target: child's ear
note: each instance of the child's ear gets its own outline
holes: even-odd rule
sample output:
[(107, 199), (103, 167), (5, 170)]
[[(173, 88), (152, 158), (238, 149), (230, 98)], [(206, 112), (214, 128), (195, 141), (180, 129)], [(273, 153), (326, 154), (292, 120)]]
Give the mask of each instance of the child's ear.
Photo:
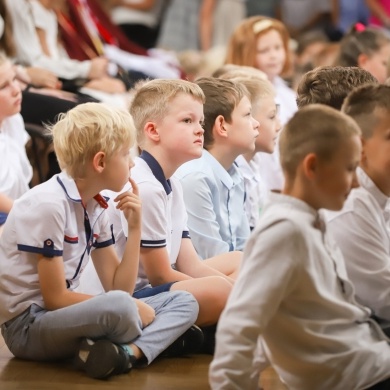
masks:
[(318, 158), (316, 154), (312, 153), (308, 154), (308, 156), (307, 154), (302, 163), (303, 170), (305, 177), (309, 179), (309, 180), (313, 180), (315, 177), (317, 172), (318, 164)]
[(100, 151), (98, 153), (97, 152), (93, 158), (93, 166), (94, 170), (100, 173), (104, 170), (106, 163), (106, 156), (104, 152)]
[(144, 127), (144, 131), (146, 136), (153, 141), (157, 142), (158, 140), (159, 142), (160, 138), (159, 132), (157, 128), (157, 126), (155, 122), (147, 122)]
[(357, 65), (362, 68), (366, 65), (367, 61), (369, 58), (366, 54), (362, 53), (358, 56), (357, 61)]
[(226, 138), (227, 136), (227, 128), (225, 119), (222, 115), (218, 115), (214, 123), (214, 132), (220, 137)]

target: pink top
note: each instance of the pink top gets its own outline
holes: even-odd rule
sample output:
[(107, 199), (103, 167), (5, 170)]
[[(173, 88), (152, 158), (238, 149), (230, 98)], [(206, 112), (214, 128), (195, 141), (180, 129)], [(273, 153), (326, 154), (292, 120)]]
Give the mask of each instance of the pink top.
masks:
[[(378, 2), (382, 7), (385, 11), (388, 16), (390, 17), (390, 0), (378, 0)], [(383, 24), (381, 20), (375, 16), (372, 15), (369, 20), (369, 23), (372, 25), (379, 26), (383, 26)]]

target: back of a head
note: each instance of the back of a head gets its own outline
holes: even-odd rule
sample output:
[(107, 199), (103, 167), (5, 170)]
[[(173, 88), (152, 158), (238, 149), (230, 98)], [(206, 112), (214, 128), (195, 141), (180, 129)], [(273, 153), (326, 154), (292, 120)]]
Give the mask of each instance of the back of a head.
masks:
[(77, 106), (66, 113), (60, 115), (58, 121), (52, 126), (48, 127), (52, 135), (53, 139), (54, 149), (61, 169), (66, 170), (69, 175), (74, 178), (82, 178), (85, 172), (86, 164), (92, 160), (94, 155), (101, 151), (109, 158), (120, 149), (129, 145), (129, 150), (135, 139), (135, 129), (132, 118), (127, 111), (109, 106), (102, 103), (86, 103)]
[(351, 28), (347, 34), (343, 37), (340, 43), (340, 48), (339, 55), (336, 61), (336, 64), (342, 66), (359, 66), (359, 57), (362, 53), (370, 57), (377, 52), (386, 44), (390, 43), (390, 38), (382, 29), (366, 27), (358, 23), (351, 27)]
[(143, 148), (144, 135), (143, 131), (146, 123), (150, 121), (158, 121), (164, 118), (169, 109), (170, 103), (177, 95), (182, 94), (188, 95), (199, 101), (203, 104), (205, 100), (204, 94), (197, 84), (186, 80), (170, 79), (156, 79), (146, 82), (142, 82), (135, 87), (135, 93), (130, 108), (130, 114), (132, 115), (137, 131), (137, 141), (139, 147)]
[(213, 144), (214, 140), (212, 132), (216, 118), (221, 115), (229, 123), (232, 121), (232, 113), (235, 108), (240, 102), (245, 95), (250, 99), (250, 95), (244, 85), (228, 80), (220, 79), (212, 77), (205, 77), (196, 80), (195, 82), (201, 89), (205, 95), (204, 114), (204, 146), (206, 150)]
[(235, 71), (228, 72), (220, 77), (223, 79), (230, 80), (241, 84), (245, 86), (249, 93), (252, 107), (258, 104), (258, 102), (262, 99), (270, 97), (271, 98), (275, 98), (276, 94), (274, 87), (270, 81), (266, 77), (265, 79), (260, 75), (256, 74), (255, 72), (251, 73), (242, 72), (241, 70)]
[(358, 67), (342, 67), (323, 66), (314, 69), (306, 73), (302, 78), (297, 89), (297, 104), (299, 108), (303, 107), (310, 104), (323, 104), (334, 108), (340, 110), (344, 100), (350, 91), (359, 86), (370, 83), (376, 84), (378, 82), (371, 73)]
[(281, 164), (287, 178), (294, 179), (299, 165), (309, 153), (315, 153), (319, 158), (325, 161), (330, 160), (344, 140), (356, 135), (360, 135), (360, 131), (355, 121), (343, 113), (325, 105), (313, 104), (298, 110), (285, 126), (281, 134), (279, 143)]
[(253, 76), (261, 78), (268, 80), (268, 78), (266, 74), (260, 70), (251, 66), (237, 65), (230, 64), (226, 64), (221, 67), (215, 72), (213, 73), (212, 77), (227, 79), (230, 79), (235, 77), (248, 76)]
[(357, 88), (348, 95), (342, 107), (342, 111), (355, 120), (361, 129), (363, 138), (367, 139), (370, 138), (377, 123), (381, 115), (384, 113), (388, 115), (390, 114), (390, 86), (381, 84), (372, 85), (367, 85)]

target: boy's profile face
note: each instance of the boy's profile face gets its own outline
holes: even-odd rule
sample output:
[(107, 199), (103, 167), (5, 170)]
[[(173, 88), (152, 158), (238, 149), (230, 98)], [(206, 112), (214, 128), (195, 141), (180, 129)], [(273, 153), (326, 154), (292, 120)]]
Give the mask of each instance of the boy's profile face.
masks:
[(383, 111), (379, 115), (378, 121), (370, 138), (363, 140), (363, 149), (361, 166), (368, 175), (382, 192), (388, 196), (390, 196), (390, 112)]
[(159, 135), (159, 141), (165, 152), (170, 158), (180, 165), (188, 161), (201, 157), (203, 149), (203, 136), (204, 132), (203, 125), (204, 119), (202, 102), (187, 94), (179, 93), (169, 104), (168, 111), (164, 118), (156, 123), (156, 130)]
[(352, 136), (341, 143), (335, 151), (330, 160), (322, 160), (318, 159), (318, 163), (315, 170), (314, 187), (315, 196), (316, 208), (324, 208), (330, 210), (336, 211), (341, 209), (352, 188), (357, 186), (356, 169), (359, 163), (361, 155), (361, 139), (357, 136)]
[(253, 112), (253, 116), (259, 123), (259, 134), (255, 141), (255, 152), (273, 153), (275, 146), (278, 134), (281, 128), (281, 124), (280, 119), (278, 113), (278, 108), (273, 97), (270, 96), (262, 98), (258, 103), (257, 106)]
[(126, 145), (118, 150), (110, 157), (105, 160), (106, 165), (103, 173), (106, 186), (105, 188), (109, 190), (117, 192), (121, 191), (127, 182), (130, 175), (130, 169), (135, 165), (130, 155), (130, 145)]
[(245, 95), (234, 109), (231, 116), (231, 123), (226, 123), (230, 145), (234, 146), (237, 153), (237, 156), (244, 153), (253, 152), (255, 149), (255, 140), (259, 133), (259, 123), (252, 115), (252, 109), (251, 102)]

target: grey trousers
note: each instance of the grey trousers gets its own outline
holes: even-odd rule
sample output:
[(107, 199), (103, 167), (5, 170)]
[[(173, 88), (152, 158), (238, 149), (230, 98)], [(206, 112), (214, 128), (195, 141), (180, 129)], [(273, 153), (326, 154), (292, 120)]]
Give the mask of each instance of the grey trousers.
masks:
[(166, 292), (141, 300), (154, 308), (156, 315), (155, 319), (147, 328), (141, 329), (141, 323), (134, 300), (129, 294), (121, 291), (111, 291), (92, 298), (83, 302), (53, 311), (48, 311), (34, 304), (29, 307), (26, 311), (1, 326), (2, 335), (10, 351), (17, 357), (30, 360), (39, 360), (44, 361), (70, 358), (76, 355), (81, 338), (100, 339), (107, 339), (118, 344), (124, 344), (133, 343), (142, 350), (149, 364), (163, 351), (188, 329), (193, 325), (196, 320), (199, 308), (196, 299), (190, 294), (184, 291)]

